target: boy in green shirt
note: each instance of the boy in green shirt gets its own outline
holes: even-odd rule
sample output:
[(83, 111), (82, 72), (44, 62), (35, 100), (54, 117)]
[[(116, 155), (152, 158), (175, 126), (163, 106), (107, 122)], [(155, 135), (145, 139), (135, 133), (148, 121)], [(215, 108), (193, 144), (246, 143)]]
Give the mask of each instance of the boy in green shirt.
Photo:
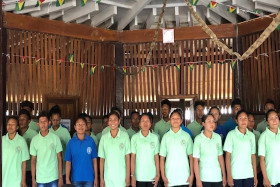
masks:
[(194, 138), (199, 134), (200, 134), (201, 130), (203, 126), (202, 125), (202, 117), (204, 114), (205, 102), (200, 100), (199, 100), (197, 101), (196, 101), (194, 105), (195, 113), (195, 118), (196, 118), (193, 122), (188, 125), (187, 126), (187, 127), (191, 132)]
[(139, 112), (133, 111), (132, 111), (130, 116), (131, 118), (131, 126), (127, 131), (128, 134), (130, 139), (131, 139), (133, 135), (137, 133), (139, 130), (139, 119), (140, 117)]
[(34, 137), (33, 138), (30, 146), (31, 164), (32, 182), (34, 186), (40, 185), (45, 186), (49, 185), (53, 187), (61, 186), (63, 185), (62, 168), (62, 162), (61, 153), (63, 149), (59, 137), (48, 130), (49, 122), (48, 116), (46, 112), (41, 112), (39, 115), (38, 127), (39, 125), (40, 130), (39, 134)]
[(171, 125), (170, 126), (169, 116), (171, 109), (171, 102), (167, 99), (161, 101), (161, 109), (162, 119), (156, 123), (154, 128), (154, 132), (160, 136), (160, 141), (165, 133), (170, 129)]
[[(27, 110), (30, 114), (31, 116), (32, 114), (33, 109), (34, 111), (34, 104), (32, 102), (28, 101), (24, 101), (20, 104), (20, 108), (23, 109)], [(35, 122), (35, 121), (31, 119), (29, 123), (29, 127), (33, 130), (36, 130), (34, 131), (39, 132), (40, 129), (39, 128), (37, 124), (37, 122)]]
[[(274, 109), (275, 109), (275, 104), (273, 100), (269, 99), (267, 99), (264, 106), (264, 114), (266, 114), (269, 110)], [(264, 119), (264, 120), (257, 124), (257, 126), (256, 130), (260, 132), (261, 133), (265, 131), (268, 126), (266, 119)]]

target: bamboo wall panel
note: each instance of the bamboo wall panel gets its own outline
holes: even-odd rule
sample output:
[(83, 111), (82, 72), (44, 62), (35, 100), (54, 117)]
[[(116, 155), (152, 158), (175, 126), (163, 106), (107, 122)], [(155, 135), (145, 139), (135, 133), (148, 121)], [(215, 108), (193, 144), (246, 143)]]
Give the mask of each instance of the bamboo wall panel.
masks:
[[(43, 99), (45, 95), (64, 96), (78, 96), (80, 99), (80, 109), (84, 112), (86, 112), (93, 116), (102, 116), (108, 113), (110, 109), (115, 103), (115, 74), (112, 68), (106, 67), (104, 72), (99, 68), (103, 65), (109, 65), (114, 63), (114, 44), (94, 42), (86, 40), (77, 39), (55, 35), (8, 29), (7, 32), (8, 37), (7, 44), (7, 92), (6, 96), (7, 104), (7, 111), (8, 115), (14, 115), (18, 114), (20, 102), (25, 100), (29, 100), (35, 103), (33, 115), (37, 115), (43, 108)], [(93, 75), (90, 72), (90, 67), (94, 64), (97, 66)], [(74, 63), (69, 62), (69, 55), (74, 54)], [(85, 63), (83, 69), (81, 63)], [(36, 62), (37, 57), (41, 60)], [(27, 58), (23, 60), (25, 55)]]
[[(160, 104), (159, 97), (166, 95), (190, 95), (197, 94), (199, 98), (206, 101), (208, 106), (214, 105), (228, 107), (233, 96), (233, 71), (230, 66), (230, 60), (225, 61), (223, 64), (218, 63), (219, 60), (233, 58), (217, 46), (209, 39), (204, 39), (200, 40), (191, 40), (177, 41), (173, 44), (164, 44), (160, 42), (156, 44), (150, 62), (150, 66), (146, 67), (145, 70), (138, 74), (125, 76), (124, 83), (124, 108), (127, 115), (133, 110), (137, 110), (141, 112), (151, 112), (158, 115), (158, 109)], [(124, 44), (124, 66), (128, 66), (128, 73), (138, 72), (145, 62), (149, 49), (151, 43), (135, 43), (133, 44)], [(221, 38), (228, 46), (235, 46), (233, 38)], [(206, 65), (206, 61), (212, 61), (212, 68), (208, 69)], [(187, 62), (194, 62), (194, 68), (192, 72)], [(176, 70), (175, 62), (181, 64), (180, 71)], [(157, 67), (152, 67), (152, 65), (157, 65)]]
[[(271, 99), (275, 101), (277, 107), (280, 102), (280, 54), (278, 50), (280, 50), (280, 31), (274, 31), (268, 38), (251, 56), (251, 58), (246, 59), (243, 64), (242, 68), (243, 92), (243, 102), (246, 110), (256, 113), (262, 113), (264, 109), (264, 104), (267, 99)], [(241, 39), (243, 51), (247, 50), (252, 43), (259, 37), (261, 33), (257, 33), (244, 36)], [(265, 55), (258, 55), (263, 54)]]

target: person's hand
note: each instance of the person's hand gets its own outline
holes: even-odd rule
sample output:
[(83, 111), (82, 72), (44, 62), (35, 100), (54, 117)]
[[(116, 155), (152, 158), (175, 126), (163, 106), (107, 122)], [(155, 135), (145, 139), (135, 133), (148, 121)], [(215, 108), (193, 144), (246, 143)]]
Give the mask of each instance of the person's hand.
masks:
[(226, 178), (227, 177), (223, 177), (222, 180), (223, 187), (225, 187), (227, 183)]
[(194, 176), (192, 175), (190, 175), (187, 181), (188, 184), (189, 182), (189, 187), (192, 187), (193, 182), (194, 178)]
[(59, 187), (63, 186), (63, 178), (61, 176), (58, 180), (58, 185)]
[(233, 178), (230, 176), (228, 176), (228, 180), (227, 181), (229, 186), (232, 186), (230, 187), (234, 186)]
[(23, 187), (27, 187), (26, 182), (22, 180), (21, 183), (21, 185), (19, 186)]
[(254, 177), (254, 187), (257, 187), (258, 181), (257, 177)]
[(71, 181), (68, 179), (66, 179), (66, 184), (71, 184)]
[(158, 182), (160, 178), (160, 176), (156, 176), (156, 177), (151, 180), (153, 180), (152, 184), (154, 184), (154, 187), (157, 187)]
[(166, 177), (162, 177), (164, 184), (165, 187), (168, 187), (168, 183), (169, 183), (167, 178)]
[(98, 187), (98, 179), (96, 177), (94, 180), (94, 187)]
[(136, 187), (136, 180), (134, 175), (132, 176), (131, 177), (131, 185), (132, 187)]
[(37, 187), (37, 185), (36, 180), (32, 180), (32, 187)]
[(197, 179), (196, 182), (196, 186), (199, 187), (203, 187), (202, 182), (200, 179)]
[(263, 181), (263, 183), (264, 187), (271, 187), (271, 184), (268, 178), (264, 178)]
[(105, 183), (104, 179), (101, 179), (100, 182), (100, 187), (105, 187)]
[(127, 176), (126, 177), (125, 181), (126, 185), (126, 186), (130, 186), (130, 179), (129, 175)]

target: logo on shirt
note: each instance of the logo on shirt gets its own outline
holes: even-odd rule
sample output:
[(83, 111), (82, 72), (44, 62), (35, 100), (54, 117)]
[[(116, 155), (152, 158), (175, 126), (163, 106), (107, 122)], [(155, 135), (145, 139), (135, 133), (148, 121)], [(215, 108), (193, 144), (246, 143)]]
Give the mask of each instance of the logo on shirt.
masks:
[(151, 142), (150, 145), (153, 150), (155, 147), (155, 142)]
[(181, 145), (185, 146), (186, 144), (186, 140), (182, 139), (181, 141)]
[(20, 153), (21, 149), (20, 146), (17, 146), (15, 150), (17, 152), (15, 153)]
[(122, 143), (119, 144), (119, 149), (122, 150), (124, 149), (124, 144)]
[(92, 150), (91, 147), (87, 147), (87, 154), (91, 154)]
[(50, 150), (54, 150), (55, 147), (53, 143), (52, 142), (49, 146)]

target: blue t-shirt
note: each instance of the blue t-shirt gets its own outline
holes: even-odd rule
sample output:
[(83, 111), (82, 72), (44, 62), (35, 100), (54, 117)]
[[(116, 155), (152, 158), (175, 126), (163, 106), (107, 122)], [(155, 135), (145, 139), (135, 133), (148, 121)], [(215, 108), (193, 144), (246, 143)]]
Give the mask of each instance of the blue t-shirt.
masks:
[[(217, 128), (213, 131), (216, 133), (220, 135), (222, 140), (222, 142), (223, 144), (226, 138), (227, 133), (226, 129), (222, 126), (218, 124), (217, 123)], [(204, 126), (201, 130), (201, 131), (204, 130)]]
[(232, 130), (234, 130), (237, 125), (237, 123), (233, 120), (232, 116), (228, 121), (223, 124), (223, 127), (226, 129), (227, 133)]
[(96, 146), (93, 139), (87, 135), (85, 135), (85, 139), (81, 140), (76, 136), (75, 136), (68, 142), (65, 155), (65, 160), (71, 162), (71, 171), (72, 175), (71, 180), (75, 182), (79, 182), (83, 181), (88, 182), (93, 182), (94, 180), (94, 172), (93, 163), (92, 159), (97, 158), (97, 153)]
[(192, 132), (186, 127), (182, 124), (181, 127), (181, 129), (189, 134), (192, 140), (193, 140)]

